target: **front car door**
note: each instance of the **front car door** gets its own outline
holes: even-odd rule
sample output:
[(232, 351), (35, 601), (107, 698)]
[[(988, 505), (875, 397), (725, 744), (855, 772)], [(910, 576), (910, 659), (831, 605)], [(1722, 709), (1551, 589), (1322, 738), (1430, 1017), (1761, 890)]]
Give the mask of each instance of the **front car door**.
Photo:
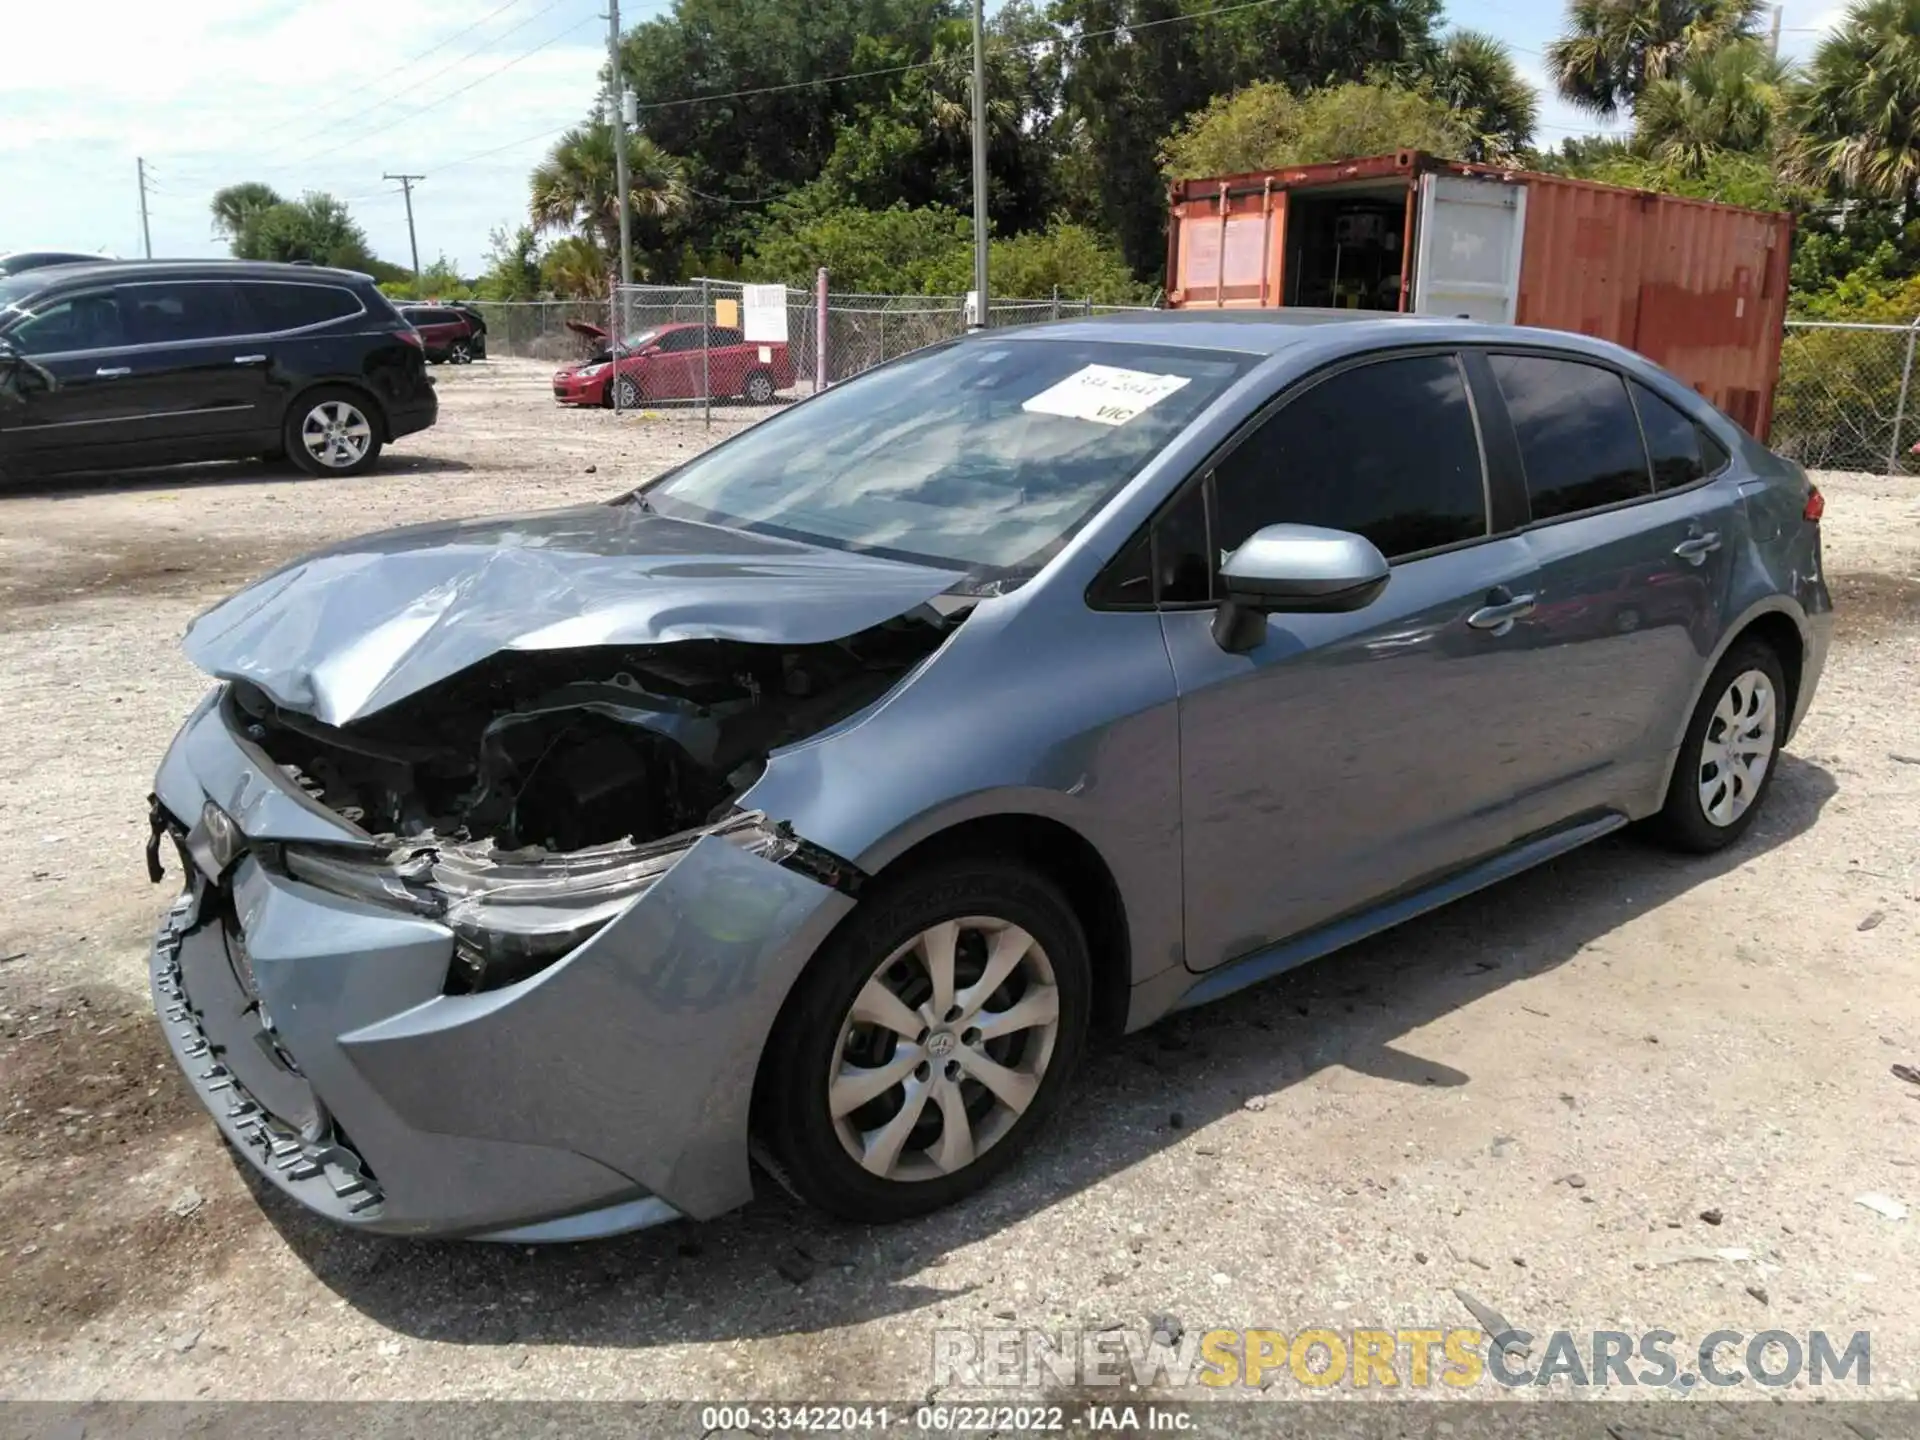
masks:
[(117, 296), (111, 287), (101, 286), (35, 300), (24, 317), (13, 322), (4, 333), (17, 352), (52, 374), (58, 387), (50, 390), (30, 379), (23, 382), (20, 404), (0, 403), (0, 461), (27, 471), (73, 470), (110, 462), (114, 446), (143, 434), (142, 403), (123, 382), (132, 374)]
[(1720, 638), (1721, 615), (1741, 523), (1736, 483), (1728, 476), (1712, 479), (1696, 426), (1646, 387), (1603, 364), (1562, 353), (1502, 351), (1487, 355), (1485, 372), (1495, 383), (1483, 406), (1510, 416), (1528, 498), (1527, 546), (1540, 570), (1536, 610), (1519, 625), (1519, 635), (1535, 658), (1531, 677), (1541, 688), (1543, 737), (1550, 736), (1557, 772), (1539, 801), (1562, 808), (1628, 808), (1657, 787), (1697, 683)]
[[(1254, 424), (1159, 521), (1155, 567), (1179, 693), (1187, 964), (1201, 970), (1250, 954), (1513, 843), (1513, 803), (1538, 770), (1536, 733), (1513, 618), (1523, 614), (1535, 587), (1535, 564), (1526, 542), (1505, 531), (1511, 502), (1490, 488), (1481, 428), (1460, 358), (1447, 351), (1369, 359), (1310, 379)], [(1252, 653), (1228, 654), (1211, 631), (1218, 562), (1260, 527), (1280, 522), (1318, 525), (1365, 534), (1393, 564), (1381, 598), (1354, 614), (1275, 615)]]

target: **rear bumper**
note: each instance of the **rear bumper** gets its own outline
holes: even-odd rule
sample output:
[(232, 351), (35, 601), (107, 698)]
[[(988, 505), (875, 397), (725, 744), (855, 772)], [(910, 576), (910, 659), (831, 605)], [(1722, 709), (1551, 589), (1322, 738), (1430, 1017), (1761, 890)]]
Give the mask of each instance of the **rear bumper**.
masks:
[(746, 1125), (754, 1070), (781, 1000), (816, 944), (853, 902), (807, 878), (711, 836), (699, 840), (665, 876), (587, 942), (526, 982), (478, 994), (444, 994), (454, 938), (438, 921), (336, 896), (291, 879), (276, 867), (277, 843), (363, 843), (342, 821), (291, 789), (283, 774), (230, 730), (220, 703), (196, 711), (162, 764), (155, 790), (165, 814), (184, 826), (213, 799), (249, 838), (249, 850), (219, 877), (190, 865), (188, 891), (167, 910), (149, 957), (153, 996), (170, 1049), (216, 1126), (271, 1184), (312, 1211), (348, 1227), (398, 1235), (577, 1240), (689, 1214), (704, 1219), (751, 1198)]
[(391, 440), (432, 427), (437, 421), (437, 395), (430, 386), (423, 386), (424, 394), (399, 405), (389, 404), (387, 418)]

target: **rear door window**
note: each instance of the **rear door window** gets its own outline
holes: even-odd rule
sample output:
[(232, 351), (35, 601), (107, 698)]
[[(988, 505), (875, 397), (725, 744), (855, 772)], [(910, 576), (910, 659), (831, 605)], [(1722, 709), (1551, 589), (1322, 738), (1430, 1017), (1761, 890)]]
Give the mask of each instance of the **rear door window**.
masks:
[(1263, 526), (1285, 523), (1314, 525), (1362, 534), (1390, 560), (1474, 539), (1489, 533), (1485, 478), (1478, 430), (1459, 360), (1448, 353), (1373, 362), (1333, 375), (1287, 403), (1232, 452), (1215, 470), (1217, 521), (1211, 543), (1217, 558), (1230, 552)]
[(1542, 356), (1494, 354), (1488, 359), (1506, 402), (1520, 448), (1533, 521), (1548, 520), (1651, 495), (1653, 485), (1638, 422), (1623, 376), (1599, 366)]
[(28, 302), (32, 315), (9, 330), (7, 337), (23, 355), (45, 355), (117, 347), (125, 343), (120, 311), (116, 296), (110, 290), (69, 296), (42, 304)]
[(335, 286), (290, 282), (241, 282), (236, 286), (256, 332), (269, 333), (307, 328), (359, 314), (364, 308), (357, 296), (347, 289)]
[(128, 341), (134, 344), (164, 344), (214, 339), (244, 333), (249, 327), (238, 318), (231, 285), (220, 282), (174, 282), (123, 286), (119, 291), (122, 319)]
[(1655, 489), (1662, 491), (1688, 485), (1717, 471), (1728, 460), (1725, 450), (1692, 419), (1653, 391), (1635, 381), (1629, 383), (1648, 450)]

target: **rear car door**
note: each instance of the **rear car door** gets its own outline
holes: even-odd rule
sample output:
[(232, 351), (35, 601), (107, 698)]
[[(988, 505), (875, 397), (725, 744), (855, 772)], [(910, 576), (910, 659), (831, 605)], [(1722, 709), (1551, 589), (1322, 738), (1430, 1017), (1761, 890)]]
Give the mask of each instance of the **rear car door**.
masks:
[[(1511, 822), (1514, 799), (1527, 783), (1534, 721), (1521, 675), (1526, 660), (1508, 615), (1524, 612), (1536, 579), (1526, 542), (1509, 534), (1490, 487), (1480, 429), (1460, 358), (1447, 351), (1368, 360), (1310, 380), (1244, 434), (1164, 516), (1154, 538), (1163, 625), (1179, 688), (1187, 962), (1198, 970), (1236, 959), (1504, 847), (1519, 836)], [(1211, 634), (1217, 563), (1262, 525), (1313, 524), (1365, 534), (1393, 564), (1381, 598), (1354, 614), (1271, 615), (1263, 644), (1245, 655), (1225, 652)]]
[[(341, 323), (369, 313), (359, 296), (342, 284), (251, 279), (235, 283), (237, 304), (250, 335), (235, 347), (236, 364), (246, 359), (257, 364), (262, 385), (262, 424), (273, 436), (280, 436), (287, 403), (294, 391), (325, 378), (376, 379), (364, 369), (367, 358), (363, 345), (341, 339)], [(414, 369), (421, 369), (417, 349), (410, 360)]]
[[(1609, 366), (1560, 353), (1514, 352), (1486, 356), (1493, 389), (1482, 408), (1504, 411), (1517, 444), (1530, 509), (1525, 541), (1541, 573), (1536, 609), (1519, 627), (1535, 660), (1533, 678), (1542, 688), (1541, 741), (1554, 760), (1561, 797), (1578, 805), (1619, 807), (1657, 780), (1703, 667), (1717, 645), (1740, 519), (1734, 483), (1705, 473), (1700, 438), (1684, 415), (1691, 456), (1652, 392)], [(1652, 464), (1642, 415), (1654, 426), (1660, 462)]]
[(102, 286), (33, 301), (29, 314), (4, 331), (15, 350), (52, 374), (58, 387), (50, 390), (30, 380), (24, 384), (20, 404), (0, 404), (0, 462), (26, 470), (66, 470), (110, 463), (116, 446), (146, 434), (138, 397), (121, 384), (131, 373), (118, 301), (112, 287)]
[(267, 375), (268, 354), (250, 344), (251, 321), (237, 306), (233, 283), (222, 280), (169, 280), (117, 286), (122, 318), (130, 344), (127, 354), (130, 373), (120, 382), (147, 413), (144, 441), (171, 456), (215, 455), (238, 449), (275, 428)]

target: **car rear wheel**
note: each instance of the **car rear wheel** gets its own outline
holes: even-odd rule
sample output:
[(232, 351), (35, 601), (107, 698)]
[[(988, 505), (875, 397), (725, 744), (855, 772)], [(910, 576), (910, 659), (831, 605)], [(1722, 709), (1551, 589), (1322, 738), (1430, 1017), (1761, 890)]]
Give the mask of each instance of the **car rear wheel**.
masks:
[(638, 382), (631, 377), (621, 376), (616, 380), (614, 392), (616, 409), (637, 409), (641, 407), (644, 398)]
[(776, 392), (774, 377), (767, 371), (755, 371), (747, 377), (744, 389), (744, 398), (751, 403), (758, 405), (764, 405), (772, 402)]
[(1008, 1166), (1059, 1105), (1084, 1048), (1090, 1007), (1090, 967), (1084, 934), (1070, 906), (1050, 882), (1016, 867), (987, 861), (957, 861), (919, 872), (869, 894), (817, 957), (784, 1007), (761, 1066), (755, 1112), (762, 1161), (800, 1198), (844, 1219), (882, 1223), (926, 1213), (977, 1191)]
[(470, 344), (465, 340), (453, 342), (449, 352), (449, 360), (455, 364), (467, 364), (472, 362), (473, 354)]
[(346, 389), (319, 389), (297, 399), (289, 411), (285, 427), (285, 450), (308, 473), (325, 476), (345, 476), (363, 473), (375, 463), (383, 444), (371, 414), (371, 405), (364, 397)]
[(1771, 786), (1787, 721), (1784, 672), (1775, 650), (1761, 640), (1738, 641), (1715, 669), (1704, 690), (1686, 734), (1657, 828), (1674, 847), (1702, 854), (1718, 850), (1736, 842), (1754, 821)]

